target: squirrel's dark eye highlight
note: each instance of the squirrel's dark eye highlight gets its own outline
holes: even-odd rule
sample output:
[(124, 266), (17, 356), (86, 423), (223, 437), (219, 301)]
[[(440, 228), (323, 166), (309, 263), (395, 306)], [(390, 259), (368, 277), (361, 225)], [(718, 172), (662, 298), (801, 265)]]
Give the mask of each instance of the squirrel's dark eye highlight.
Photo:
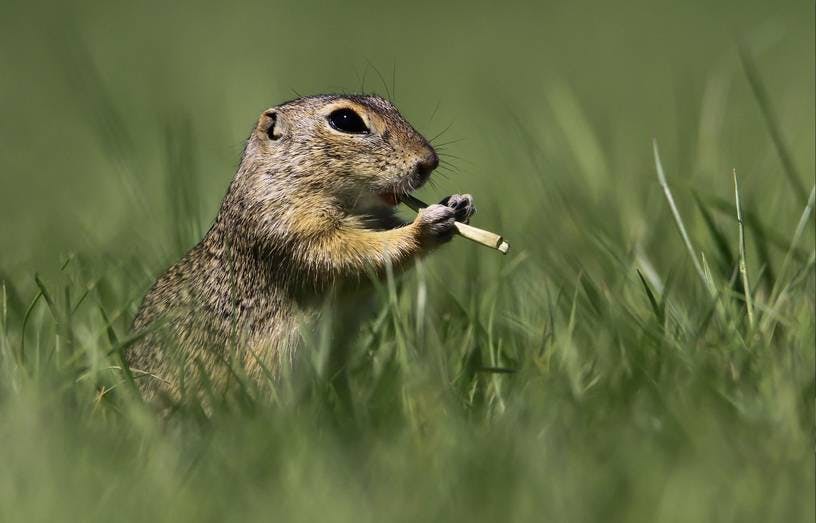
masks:
[(361, 117), (354, 111), (347, 108), (342, 108), (334, 111), (328, 115), (328, 122), (334, 129), (344, 133), (357, 134), (368, 134), (370, 131)]

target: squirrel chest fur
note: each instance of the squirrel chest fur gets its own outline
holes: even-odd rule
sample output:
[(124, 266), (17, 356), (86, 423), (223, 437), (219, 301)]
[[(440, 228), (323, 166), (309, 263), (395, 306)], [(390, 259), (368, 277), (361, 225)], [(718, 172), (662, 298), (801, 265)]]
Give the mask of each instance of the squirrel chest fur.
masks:
[(247, 141), (243, 156), (213, 225), (198, 245), (160, 276), (145, 297), (132, 326), (139, 339), (126, 353), (127, 362), (142, 391), (149, 395), (161, 389), (178, 390), (179, 381), (206, 371), (215, 382), (237, 361), (252, 378), (278, 372), (288, 362), (299, 338), (299, 324), (333, 288), (365, 284), (371, 274), (382, 274), (389, 265), (397, 270), (451, 238), (455, 221), (466, 222), (474, 210), (470, 195), (454, 195), (421, 211), (412, 223), (401, 222), (393, 211), (400, 197), (424, 185), (439, 161), (433, 147), (400, 114), (389, 101), (373, 96), (317, 95), (290, 101), (263, 112)]

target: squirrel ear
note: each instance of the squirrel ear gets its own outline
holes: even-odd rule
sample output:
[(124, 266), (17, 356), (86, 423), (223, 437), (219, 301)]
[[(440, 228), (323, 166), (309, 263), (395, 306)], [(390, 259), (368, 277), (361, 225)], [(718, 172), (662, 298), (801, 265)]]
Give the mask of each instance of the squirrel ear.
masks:
[(261, 133), (265, 134), (270, 140), (278, 140), (283, 136), (282, 132), (284, 127), (278, 120), (278, 113), (271, 109), (264, 112), (261, 116), (258, 123), (257, 130)]

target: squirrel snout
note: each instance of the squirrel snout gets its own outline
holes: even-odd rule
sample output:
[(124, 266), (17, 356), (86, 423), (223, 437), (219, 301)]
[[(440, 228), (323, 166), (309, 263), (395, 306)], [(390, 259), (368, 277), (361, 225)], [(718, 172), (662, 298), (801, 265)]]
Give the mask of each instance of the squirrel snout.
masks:
[(435, 151), (431, 148), (425, 156), (417, 162), (415, 168), (416, 172), (424, 178), (427, 178), (431, 173), (439, 165), (439, 159)]

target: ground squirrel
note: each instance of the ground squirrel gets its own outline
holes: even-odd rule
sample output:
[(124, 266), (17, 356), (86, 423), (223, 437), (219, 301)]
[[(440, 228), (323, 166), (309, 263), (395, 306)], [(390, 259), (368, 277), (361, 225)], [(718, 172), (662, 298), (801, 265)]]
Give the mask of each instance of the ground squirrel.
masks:
[(412, 223), (404, 223), (393, 212), (401, 196), (422, 186), (439, 163), (437, 155), (430, 143), (409, 124), (389, 101), (376, 96), (319, 95), (300, 98), (263, 111), (248, 139), (240, 162), (214, 223), (200, 243), (158, 278), (144, 299), (131, 327), (138, 339), (125, 356), (142, 393), (151, 397), (159, 390), (179, 391), (180, 383), (207, 371), (209, 381), (224, 375), (226, 362), (239, 362), (251, 378), (277, 372), (289, 360), (299, 338), (299, 326), (325, 295), (340, 287), (367, 282), (370, 274), (383, 274), (388, 266), (398, 269), (450, 239), (454, 231), (454, 221), (467, 222), (475, 210), (470, 195), (453, 195), (419, 212)]

